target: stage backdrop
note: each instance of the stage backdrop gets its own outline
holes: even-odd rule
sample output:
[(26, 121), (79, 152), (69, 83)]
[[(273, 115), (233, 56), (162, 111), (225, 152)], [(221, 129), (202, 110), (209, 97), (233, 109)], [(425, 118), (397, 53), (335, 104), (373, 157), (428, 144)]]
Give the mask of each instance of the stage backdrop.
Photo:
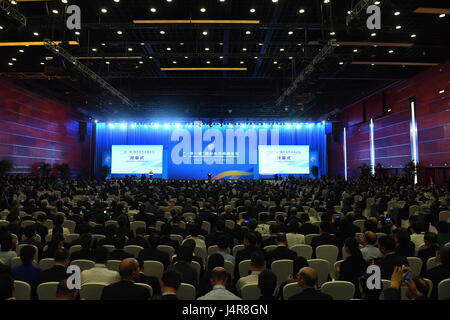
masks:
[[(112, 145), (125, 146), (163, 146), (163, 174), (158, 174), (154, 169), (155, 177), (174, 179), (206, 179), (209, 172), (215, 179), (227, 179), (270, 178), (274, 175), (260, 175), (258, 165), (258, 146), (307, 146), (302, 149), (305, 153), (309, 145), (309, 169), (314, 165), (318, 166), (320, 175), (327, 175), (326, 141), (325, 124), (320, 123), (277, 125), (202, 125), (177, 125), (98, 123), (96, 127), (96, 175), (100, 178), (102, 165), (110, 165)], [(302, 177), (312, 177), (311, 171), (302, 164)], [(111, 175), (118, 178), (124, 175)]]

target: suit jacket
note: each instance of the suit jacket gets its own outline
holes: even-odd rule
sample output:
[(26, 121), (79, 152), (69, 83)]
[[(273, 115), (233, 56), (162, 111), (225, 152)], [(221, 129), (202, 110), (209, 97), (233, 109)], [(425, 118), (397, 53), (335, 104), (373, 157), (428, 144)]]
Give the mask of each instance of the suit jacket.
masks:
[(176, 225), (172, 225), (171, 235), (172, 234), (176, 234), (181, 235), (183, 238), (187, 236), (186, 230)]
[(101, 300), (119, 300), (123, 301), (128, 300), (149, 300), (150, 296), (149, 291), (145, 288), (135, 284), (133, 281), (125, 280), (120, 281), (109, 285), (104, 288), (102, 293)]
[(144, 239), (146, 238), (140, 237), (136, 237), (131, 239), (127, 242), (127, 245), (136, 245), (140, 246), (144, 248), (148, 248), (148, 242)]
[(288, 300), (333, 300), (333, 299), (330, 295), (326, 294), (323, 293), (318, 290), (311, 288), (305, 288), (299, 293), (289, 298)]
[(300, 233), (304, 235), (313, 234), (319, 234), (319, 228), (311, 223), (303, 223), (299, 229), (299, 233)]
[(110, 253), (109, 260), (123, 260), (129, 258), (133, 258), (134, 256), (128, 253), (121, 249), (115, 249)]
[(393, 272), (396, 266), (403, 266), (401, 265), (409, 266), (408, 261), (406, 257), (398, 255), (394, 253), (386, 255), (384, 257), (376, 261), (375, 264), (379, 266), (381, 270), (381, 278), (384, 279), (390, 280)]
[(311, 246), (314, 250), (313, 254), (313, 258), (315, 258), (315, 250), (318, 246), (323, 245), (333, 245), (338, 247), (339, 249), (339, 243), (338, 239), (334, 236), (330, 234), (322, 234), (318, 236), (313, 238), (311, 241)]
[(296, 252), (289, 249), (285, 246), (278, 246), (277, 248), (273, 250), (266, 253), (266, 260), (267, 268), (270, 269), (273, 262), (277, 260), (287, 259), (290, 260), (294, 260), (296, 256), (297, 258), (297, 254)]
[(397, 246), (395, 250), (395, 253), (402, 256), (407, 257), (414, 257), (415, 255), (415, 245), (411, 240), (407, 245), (403, 246)]
[(173, 247), (177, 253), (179, 246), (179, 242), (177, 240), (173, 240), (169, 237), (161, 237), (160, 240), (159, 244), (161, 245), (165, 245)]
[(419, 250), (418, 254), (417, 256), (421, 259), (423, 263), (422, 265), (421, 276), (424, 277), (425, 277), (427, 272), (427, 268), (426, 264), (429, 258), (435, 257), (436, 256), (436, 252), (439, 248), (436, 246), (430, 246), (432, 247), (427, 247), (423, 249)]
[(177, 294), (169, 294), (167, 295), (162, 295), (161, 300), (178, 300), (177, 296), (175, 295)]
[(66, 269), (64, 266), (58, 265), (54, 265), (52, 268), (42, 271), (38, 276), (36, 284), (37, 285), (48, 282), (59, 282), (63, 280), (68, 278), (69, 275), (66, 273)]
[(180, 261), (180, 262), (175, 263), (169, 268), (175, 270), (181, 273), (182, 277), (181, 282), (190, 284), (197, 288), (198, 287), (197, 272), (195, 268), (190, 264), (184, 261)]
[(430, 279), (433, 283), (433, 288), (431, 296), (432, 299), (437, 299), (438, 286), (440, 282), (442, 280), (450, 278), (450, 265), (445, 265), (441, 264), (429, 270), (428, 270), (426, 278)]
[(248, 246), (248, 247), (241, 250), (236, 253), (236, 257), (235, 262), (236, 260), (234, 272), (235, 276), (236, 277), (234, 277), (236, 281), (240, 278), (239, 273), (239, 263), (245, 260), (247, 260), (251, 259), (251, 256), (253, 252), (260, 250), (262, 250), (255, 246)]
[(166, 270), (170, 263), (170, 258), (168, 254), (168, 253), (159, 250), (155, 248), (147, 248), (140, 251), (138, 259), (140, 261), (147, 261), (149, 260), (158, 261), (164, 264), (164, 267)]
[(157, 278), (153, 276), (147, 276), (142, 273), (140, 273), (139, 277), (134, 281), (137, 283), (143, 283), (148, 285), (152, 287), (153, 291), (153, 295), (157, 295), (161, 294), (161, 287), (158, 278)]

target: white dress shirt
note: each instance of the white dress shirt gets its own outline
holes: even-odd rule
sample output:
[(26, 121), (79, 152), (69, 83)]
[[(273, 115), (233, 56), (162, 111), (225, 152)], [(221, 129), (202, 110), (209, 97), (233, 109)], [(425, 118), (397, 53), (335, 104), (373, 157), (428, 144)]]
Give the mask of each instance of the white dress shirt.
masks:
[(235, 295), (226, 289), (225, 286), (219, 285), (217, 285), (213, 287), (213, 288), (210, 292), (203, 296), (198, 298), (197, 300), (242, 300), (241, 298)]
[(99, 282), (104, 283), (107, 285), (120, 281), (120, 276), (118, 272), (107, 269), (104, 264), (95, 264), (95, 267), (81, 272), (81, 285), (88, 283)]
[(262, 271), (252, 271), (250, 275), (246, 276), (240, 278), (236, 284), (236, 290), (237, 288), (238, 292), (241, 292), (241, 290), (245, 285), (256, 284), (257, 286), (258, 282), (258, 277), (261, 272)]

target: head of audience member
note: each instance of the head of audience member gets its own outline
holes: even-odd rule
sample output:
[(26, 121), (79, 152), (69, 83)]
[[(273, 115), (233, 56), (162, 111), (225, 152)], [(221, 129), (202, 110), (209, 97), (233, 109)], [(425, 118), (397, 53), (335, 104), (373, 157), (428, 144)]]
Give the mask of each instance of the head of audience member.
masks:
[(161, 228), (160, 232), (161, 236), (169, 238), (171, 233), (172, 229), (171, 225), (167, 223), (166, 223), (162, 225)]
[(115, 249), (121, 250), (125, 247), (126, 243), (126, 239), (125, 235), (121, 234), (119, 234), (115, 236), (114, 241)]
[(395, 242), (393, 238), (388, 236), (383, 236), (378, 239), (378, 245), (380, 252), (384, 254), (385, 255), (394, 252), (395, 248)]
[(50, 241), (48, 245), (48, 249), (52, 249), (55, 250), (59, 248), (62, 248), (64, 243), (64, 237), (62, 233), (54, 233), (52, 236)]
[(394, 236), (395, 240), (396, 243), (401, 246), (405, 246), (409, 244), (411, 240), (411, 238), (409, 232), (405, 229), (403, 228), (399, 228), (401, 229), (397, 229)]
[(251, 271), (254, 272), (260, 272), (265, 269), (266, 265), (266, 260), (264, 254), (264, 252), (257, 250), (251, 254)]
[(60, 281), (57, 287), (56, 294), (56, 300), (79, 300), (79, 291), (75, 289), (69, 289), (67, 285), (67, 280), (63, 280), (61, 281)]
[(244, 247), (246, 248), (250, 246), (256, 246), (257, 240), (257, 238), (255, 234), (251, 232), (246, 232), (244, 236), (243, 243)]
[(83, 234), (80, 238), (80, 244), (83, 249), (91, 249), (91, 248), (93, 241), (93, 236), (89, 233), (85, 233), (87, 234)]
[(28, 245), (26, 246), (24, 246), (20, 251), (20, 256), (22, 263), (22, 265), (31, 265), (33, 261), (33, 259), (36, 253), (36, 250), (34, 246)]
[(258, 286), (261, 292), (262, 296), (268, 297), (273, 296), (277, 286), (277, 278), (275, 274), (270, 270), (263, 270), (258, 276)]
[(255, 232), (255, 230), (258, 226), (257, 220), (253, 218), (251, 219), (249, 219), (247, 226), (248, 230), (252, 232)]
[(299, 286), (304, 289), (307, 288), (315, 288), (318, 282), (318, 275), (315, 269), (308, 267), (306, 267), (301, 269), (297, 275), (298, 283)]
[(233, 209), (234, 208), (230, 205), (225, 205), (224, 208), (225, 213), (232, 213)]
[(371, 231), (366, 231), (364, 235), (366, 241), (368, 245), (370, 245), (374, 246), (377, 242), (377, 234), (375, 232)]
[(293, 272), (292, 274), (294, 275), (293, 278), (297, 275), (300, 270), (305, 267), (309, 267), (308, 260), (307, 262), (306, 258), (299, 256), (298, 256), (294, 258), (293, 265)]
[(330, 222), (324, 221), (322, 221), (319, 226), (319, 230), (321, 234), (331, 234), (332, 230), (332, 226), (331, 226)]
[(14, 280), (10, 274), (8, 273), (1, 273), (0, 276), (0, 301), (10, 299), (14, 297)]
[(310, 218), (308, 213), (304, 213), (300, 215), (300, 220), (302, 224), (308, 223), (310, 222)]
[(140, 267), (138, 261), (134, 258), (128, 258), (123, 260), (122, 260), (120, 264), (119, 265), (119, 273), (122, 281), (123, 280), (128, 280), (133, 281), (137, 279), (139, 277), (140, 273)]
[(185, 243), (180, 247), (178, 252), (177, 254), (177, 258), (181, 261), (183, 261), (189, 263), (192, 261), (194, 251), (191, 245)]
[(225, 222), (224, 220), (219, 218), (216, 223), (216, 231), (223, 232), (225, 232), (226, 229)]
[(344, 244), (344, 248), (346, 252), (349, 256), (356, 257), (362, 259), (362, 253), (359, 247), (359, 243), (358, 242), (354, 237), (351, 237), (346, 239)]
[(32, 239), (36, 234), (36, 229), (34, 225), (30, 225), (26, 227), (25, 226), (24, 232), (24, 236), (25, 234), (26, 239)]
[(69, 252), (67, 249), (63, 248), (60, 248), (55, 251), (54, 258), (55, 265), (58, 265), (66, 267), (69, 265)]
[(433, 232), (426, 232), (424, 235), (424, 243), (426, 247), (438, 246), (437, 245), (438, 241), (437, 240), (437, 235)]
[(450, 246), (444, 246), (446, 247), (441, 247), (438, 251), (437, 256), (437, 260), (441, 262), (443, 266), (450, 267)]
[(229, 247), (229, 243), (228, 238), (224, 235), (220, 235), (217, 241), (217, 245), (220, 251), (227, 251), (228, 247)]
[(376, 233), (377, 231), (377, 223), (373, 222), (375, 221), (370, 220), (366, 220), (364, 223), (364, 230), (367, 231), (371, 231)]
[(124, 228), (128, 227), (129, 221), (127, 216), (123, 214), (118, 216), (117, 220), (119, 227), (120, 228)]
[(289, 233), (293, 233), (295, 234), (299, 233), (299, 224), (297, 219), (293, 219), (289, 222), (288, 227), (288, 231)]
[(10, 233), (8, 232), (6, 232), (0, 235), (0, 239), (1, 251), (3, 252), (7, 252), (11, 250), (13, 245), (12, 237)]
[(108, 238), (113, 238), (115, 235), (117, 231), (117, 226), (114, 224), (108, 224), (105, 228), (105, 236)]
[(37, 223), (44, 224), (46, 222), (47, 218), (46, 214), (42, 213), (38, 215), (36, 221)]
[(271, 223), (269, 227), (269, 231), (271, 236), (274, 237), (279, 233), (280, 229), (279, 225), (275, 223)]
[(367, 286), (368, 281), (370, 276), (372, 275), (365, 273), (359, 279), (359, 289), (361, 296), (363, 300), (379, 300), (379, 298), (384, 288), (383, 287), (383, 283), (381, 283), (381, 288), (379, 289), (374, 288), (370, 290)]
[(148, 237), (148, 241), (147, 239), (150, 248), (155, 248), (155, 250), (160, 243), (160, 236), (157, 234), (152, 234)]
[(288, 244), (286, 234), (280, 233), (275, 237), (276, 246), (283, 246), (287, 247)]
[(195, 223), (191, 225), (190, 230), (190, 235), (193, 237), (198, 237), (201, 233), (201, 228), (200, 224)]
[(222, 255), (217, 253), (213, 254), (208, 258), (208, 271), (211, 272), (214, 268), (219, 267), (224, 267), (224, 259)]
[(176, 293), (181, 284), (182, 279), (182, 275), (177, 271), (173, 269), (168, 269), (168, 270), (164, 272), (162, 277), (161, 280), (161, 289), (162, 293)]
[(137, 227), (135, 233), (136, 233), (136, 237), (140, 238), (144, 238), (146, 231), (147, 230), (143, 227)]
[(211, 285), (214, 289), (215, 286), (226, 286), (229, 278), (227, 273), (223, 267), (217, 267), (213, 269), (210, 274), (210, 281)]
[(101, 264), (105, 265), (108, 260), (109, 256), (109, 252), (108, 248), (104, 247), (105, 246), (101, 246), (94, 249), (93, 254), (93, 259), (96, 264)]
[(419, 234), (423, 231), (423, 227), (421, 223), (417, 221), (416, 221), (412, 223), (411, 222), (410, 228), (411, 232), (415, 234)]

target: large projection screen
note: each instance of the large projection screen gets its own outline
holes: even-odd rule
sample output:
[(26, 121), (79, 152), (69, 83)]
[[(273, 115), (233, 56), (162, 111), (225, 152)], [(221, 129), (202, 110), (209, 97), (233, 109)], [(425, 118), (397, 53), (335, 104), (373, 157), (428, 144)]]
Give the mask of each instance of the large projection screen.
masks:
[(111, 174), (147, 174), (151, 171), (155, 174), (163, 174), (163, 145), (112, 145), (112, 163)]
[(258, 145), (259, 163), (259, 174), (262, 175), (287, 174), (310, 174), (309, 161), (309, 145), (276, 145), (272, 146), (268, 145)]

